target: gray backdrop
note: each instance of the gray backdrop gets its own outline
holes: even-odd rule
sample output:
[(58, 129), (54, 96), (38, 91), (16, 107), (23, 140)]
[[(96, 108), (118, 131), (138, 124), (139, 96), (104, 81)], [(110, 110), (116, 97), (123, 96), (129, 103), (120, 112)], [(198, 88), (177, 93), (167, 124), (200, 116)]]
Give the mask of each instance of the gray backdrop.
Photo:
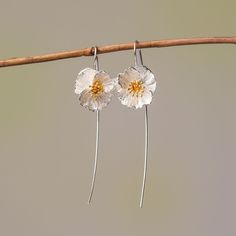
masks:
[[(235, 168), (236, 164), (235, 153), (236, 120), (235, 103), (236, 73), (235, 69), (236, 49), (234, 45), (201, 45), (192, 46), (142, 50), (144, 62), (156, 74), (158, 82), (158, 90), (150, 107), (150, 147), (146, 194), (143, 209), (138, 208), (142, 176), (144, 152), (144, 110), (134, 111), (122, 106), (115, 97), (112, 104), (101, 113), (101, 144), (98, 174), (93, 202), (91, 206), (86, 204), (91, 182), (95, 143), (95, 114), (81, 107), (74, 93), (74, 85), (77, 74), (81, 69), (92, 65), (93, 58), (79, 58), (39, 64), (0, 69), (0, 236), (26, 236), (119, 235), (206, 236), (236, 235), (235, 222), (236, 213)], [(18, 56), (34, 55), (106, 44), (130, 42), (136, 39), (144, 40), (207, 36), (235, 36), (235, 1), (205, 0), (179, 0), (113, 1), (43, 0), (39, 1), (25, 0), (1, 0), (0, 10), (1, 32), (0, 59)], [(99, 56), (100, 67), (110, 73), (112, 77), (134, 63), (132, 50)]]

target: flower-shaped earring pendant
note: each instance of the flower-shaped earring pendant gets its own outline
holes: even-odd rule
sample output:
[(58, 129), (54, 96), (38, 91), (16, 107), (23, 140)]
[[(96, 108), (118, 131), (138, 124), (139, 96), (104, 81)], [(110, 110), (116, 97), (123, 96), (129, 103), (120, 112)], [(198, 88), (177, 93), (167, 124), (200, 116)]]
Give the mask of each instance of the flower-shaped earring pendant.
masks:
[(143, 65), (141, 50), (136, 48), (137, 40), (134, 44), (134, 49), (135, 65), (125, 70), (124, 73), (120, 73), (118, 76), (118, 80), (117, 89), (119, 98), (122, 104), (128, 107), (136, 109), (141, 108), (145, 105), (145, 154), (143, 180), (142, 184), (140, 204), (140, 209), (143, 205), (144, 194), (146, 179), (147, 168), (148, 148), (148, 105), (152, 102), (152, 98), (154, 93), (156, 89), (156, 82), (154, 74), (147, 67)]
[(106, 72), (99, 70), (99, 66), (97, 54), (97, 47), (94, 47), (94, 68), (86, 68), (79, 72), (76, 82), (75, 89), (75, 93), (79, 95), (79, 100), (81, 105), (87, 108), (91, 111), (96, 111), (97, 115), (96, 143), (95, 158), (91, 189), (88, 201), (89, 204), (91, 201), (94, 189), (97, 169), (98, 157), (99, 144), (100, 122), (100, 111), (109, 104), (113, 95), (114, 82)]

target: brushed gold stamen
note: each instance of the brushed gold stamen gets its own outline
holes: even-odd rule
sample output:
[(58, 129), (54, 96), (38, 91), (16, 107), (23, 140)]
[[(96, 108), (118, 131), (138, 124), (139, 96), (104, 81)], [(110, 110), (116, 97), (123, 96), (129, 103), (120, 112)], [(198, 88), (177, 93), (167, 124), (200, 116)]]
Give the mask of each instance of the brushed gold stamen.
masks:
[(90, 90), (90, 93), (95, 97), (99, 96), (103, 91), (104, 93), (104, 88), (103, 83), (99, 80), (95, 80), (97, 81), (94, 81), (92, 85), (89, 86)]
[(140, 81), (135, 80), (131, 82), (130, 83), (128, 89), (129, 93), (132, 93), (132, 96), (135, 96), (136, 94), (136, 97), (140, 96), (138, 95), (143, 96), (144, 89), (143, 82), (139, 80)]

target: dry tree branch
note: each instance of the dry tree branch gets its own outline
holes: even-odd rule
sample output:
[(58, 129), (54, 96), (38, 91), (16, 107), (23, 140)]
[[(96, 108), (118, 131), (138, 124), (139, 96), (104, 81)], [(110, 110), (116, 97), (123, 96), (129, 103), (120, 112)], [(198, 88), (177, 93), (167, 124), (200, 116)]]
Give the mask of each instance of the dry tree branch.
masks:
[[(12, 58), (4, 60), (0, 60), (0, 67), (4, 67), (20, 65), (27, 64), (38, 63), (51, 61), (71, 58), (76, 57), (88, 56), (92, 56), (94, 51), (94, 47), (89, 47), (91, 48), (87, 48), (70, 51), (60, 52), (43, 55), (34, 56), (28, 57), (16, 58)], [(202, 38), (180, 39), (161, 40), (155, 41), (148, 41), (138, 42), (136, 45), (137, 48), (150, 48), (155, 47), (159, 48), (162, 47), (181, 46), (185, 45), (208, 44), (236, 44), (236, 37), (210, 37), (206, 38)], [(100, 54), (120, 51), (133, 49), (133, 42), (129, 43), (119, 44), (114, 45), (102, 46), (97, 48), (97, 53)]]

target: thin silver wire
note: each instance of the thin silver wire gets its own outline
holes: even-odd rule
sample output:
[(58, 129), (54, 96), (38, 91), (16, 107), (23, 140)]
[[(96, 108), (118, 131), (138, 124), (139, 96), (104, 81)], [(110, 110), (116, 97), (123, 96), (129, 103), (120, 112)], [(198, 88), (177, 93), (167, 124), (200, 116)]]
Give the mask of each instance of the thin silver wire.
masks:
[[(96, 112), (96, 141), (95, 154), (94, 167), (92, 181), (90, 193), (88, 200), (88, 204), (92, 203), (91, 202), (94, 190), (96, 177), (97, 171), (98, 157), (99, 145), (100, 127), (100, 112), (98, 109)], [(97, 54), (97, 47), (94, 47), (94, 61), (93, 66), (95, 70), (99, 70), (99, 64)]]
[[(143, 176), (141, 193), (140, 202), (140, 208), (142, 208), (143, 204), (145, 189), (146, 183), (147, 169), (148, 151), (148, 107), (149, 106), (145, 105), (145, 143), (144, 160), (144, 165)], [(136, 40), (134, 43), (134, 50), (135, 66), (141, 66), (143, 65), (143, 61), (142, 56), (141, 49), (137, 49), (137, 45), (135, 45), (139, 42)]]
[(146, 183), (147, 168), (148, 152), (148, 107), (149, 106), (145, 105), (145, 152), (144, 165), (143, 178), (141, 194), (140, 203), (140, 208), (142, 208), (143, 204), (144, 195)]
[(100, 112), (99, 110), (96, 112), (97, 116), (97, 120), (96, 137), (96, 141), (95, 156), (94, 167), (92, 181), (90, 194), (88, 200), (88, 204), (90, 204), (92, 199), (93, 194), (95, 185), (95, 182), (97, 170), (98, 158), (99, 144), (100, 122)]

